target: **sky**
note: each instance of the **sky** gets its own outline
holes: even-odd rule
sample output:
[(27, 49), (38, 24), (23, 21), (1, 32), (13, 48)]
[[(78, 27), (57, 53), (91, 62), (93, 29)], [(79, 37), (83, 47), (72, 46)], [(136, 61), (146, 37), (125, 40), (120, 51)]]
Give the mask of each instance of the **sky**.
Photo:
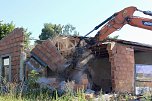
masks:
[(136, 72), (138, 73), (142, 73), (151, 74), (152, 72), (152, 65), (145, 65), (137, 64), (136, 67)]
[[(31, 37), (37, 39), (40, 34), (44, 24), (45, 23), (61, 24), (62, 25), (71, 24), (76, 27), (76, 29), (82, 36), (86, 34), (103, 21), (114, 13), (119, 11), (129, 6), (134, 6), (142, 10), (148, 10), (152, 11), (152, 0), (0, 0), (0, 21), (2, 21), (5, 23), (10, 23), (12, 20), (16, 27), (23, 27), (28, 29), (28, 31), (32, 32), (32, 33)], [(126, 25), (120, 30), (115, 32), (110, 35), (111, 36), (119, 35), (119, 39), (120, 39), (137, 42), (149, 44), (152, 44), (152, 32), (148, 30), (137, 28), (127, 25)], [(143, 14), (137, 12), (133, 15), (138, 16), (152, 18), (151, 16), (146, 16)], [(101, 29), (96, 30), (88, 36), (95, 36), (95, 34)]]

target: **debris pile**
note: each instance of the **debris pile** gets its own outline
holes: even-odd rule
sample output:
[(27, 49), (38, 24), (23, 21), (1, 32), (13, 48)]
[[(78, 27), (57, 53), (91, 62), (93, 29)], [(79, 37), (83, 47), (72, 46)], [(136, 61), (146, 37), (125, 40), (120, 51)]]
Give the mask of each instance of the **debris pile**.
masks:
[[(52, 91), (57, 90), (60, 96), (64, 93), (69, 91), (74, 92), (80, 89), (85, 91), (86, 98), (91, 98), (96, 94), (98, 94), (101, 90), (105, 93), (118, 92), (128, 92), (132, 94), (133, 90), (137, 90), (138, 84), (140, 88), (144, 85), (149, 87), (151, 87), (151, 81), (144, 81), (134, 80), (135, 74), (134, 64), (151, 64), (150, 59), (146, 57), (151, 56), (152, 46), (121, 40), (113, 40), (109, 39), (104, 42), (93, 45), (95, 44), (94, 38), (86, 38), (80, 42), (79, 41), (83, 37), (57, 37), (53, 39), (49, 39), (41, 42), (35, 46), (32, 50), (28, 49), (25, 49), (24, 44), (24, 36), (23, 29), (16, 29), (7, 36), (1, 40), (0, 45), (1, 63), (0, 61), (1, 67), (1, 73), (0, 73), (2, 77), (6, 77), (6, 81), (14, 82), (18, 83), (28, 79), (29, 82), (31, 79), (30, 74), (34, 71), (32, 76), (36, 75), (34, 73), (38, 74), (38, 80), (34, 80), (38, 86), (36, 88), (43, 87), (48, 87)], [(9, 61), (9, 63), (5, 64), (4, 60), (5, 61)], [(132, 85), (135, 81), (137, 85)], [(95, 91), (95, 94), (91, 91), (91, 90)], [(2, 80), (0, 77), (0, 81)]]
[(77, 37), (75, 40), (76, 41), (72, 41), (67, 38), (57, 38), (53, 40), (48, 39), (40, 44), (38, 44), (33, 48), (31, 52), (31, 56), (26, 62), (27, 71), (34, 70), (41, 74), (41, 78), (38, 79), (38, 83), (40, 84), (49, 86), (52, 89), (58, 89), (60, 93), (61, 92), (65, 92), (63, 85), (71, 85), (71, 89), (75, 91), (78, 89), (84, 89), (82, 90), (91, 89), (91, 81), (90, 74), (88, 69), (88, 65), (87, 65), (90, 60), (94, 58), (94, 57), (91, 51), (87, 47), (85, 41), (83, 41), (80, 43), (80, 47), (76, 47), (76, 46), (79, 41)]

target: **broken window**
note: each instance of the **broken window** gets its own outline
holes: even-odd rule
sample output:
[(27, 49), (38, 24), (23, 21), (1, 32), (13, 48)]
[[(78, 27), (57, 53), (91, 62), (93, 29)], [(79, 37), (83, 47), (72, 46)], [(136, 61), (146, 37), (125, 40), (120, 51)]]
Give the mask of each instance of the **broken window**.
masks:
[(152, 65), (146, 65), (136, 64), (136, 80), (141, 81), (152, 81)]
[(146, 92), (150, 90), (152, 90), (152, 88), (149, 86), (152, 81), (152, 65), (138, 64), (136, 64), (135, 67), (135, 75), (136, 73), (135, 79), (136, 93), (137, 94), (141, 94)]
[(9, 75), (11, 75), (10, 70), (10, 60), (9, 56), (5, 56), (7, 57), (2, 57), (2, 79), (7, 80), (5, 81), (9, 81)]

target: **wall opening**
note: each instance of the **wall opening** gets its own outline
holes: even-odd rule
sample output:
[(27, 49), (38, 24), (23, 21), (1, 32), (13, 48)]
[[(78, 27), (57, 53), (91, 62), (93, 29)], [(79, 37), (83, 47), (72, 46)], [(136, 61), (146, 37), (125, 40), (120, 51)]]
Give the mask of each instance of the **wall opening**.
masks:
[(2, 81), (5, 80), (6, 82), (11, 81), (11, 69), (10, 56), (5, 56), (1, 58), (2, 62), (1, 67), (1, 71)]
[(53, 72), (48, 66), (46, 70), (47, 71), (46, 75), (47, 73), (47, 77), (52, 77), (56, 75), (58, 73)]
[(135, 53), (135, 94), (142, 94), (150, 90), (152, 90), (152, 59), (151, 55), (152, 57), (152, 52), (146, 51), (142, 51), (136, 50)]
[(111, 74), (111, 65), (108, 58), (97, 58), (96, 60), (95, 58), (93, 65), (94, 65), (93, 67), (94, 75), (92, 76), (93, 82), (92, 90), (93, 89), (97, 91), (101, 90), (106, 93), (110, 93), (112, 91), (112, 87)]
[(93, 50), (95, 57), (95, 59), (91, 62), (90, 67), (91, 67), (92, 83), (93, 81), (92, 88), (93, 90), (98, 91), (102, 90), (104, 93), (108, 93), (112, 92), (112, 84), (111, 69), (111, 64), (109, 60), (109, 56), (108, 52), (106, 48), (107, 47), (106, 45), (103, 47), (95, 47), (95, 50)]

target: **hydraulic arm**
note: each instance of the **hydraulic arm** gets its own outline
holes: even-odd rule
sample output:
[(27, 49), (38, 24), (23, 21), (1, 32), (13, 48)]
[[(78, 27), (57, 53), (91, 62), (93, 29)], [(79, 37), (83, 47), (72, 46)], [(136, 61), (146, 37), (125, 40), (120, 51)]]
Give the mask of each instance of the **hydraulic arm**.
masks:
[[(148, 30), (152, 30), (152, 19), (140, 17), (134, 16), (133, 15), (134, 12), (137, 11), (143, 12), (144, 14), (152, 16), (152, 12), (148, 11), (144, 11), (140, 10), (135, 7), (131, 6), (132, 7), (128, 7), (124, 9), (119, 12), (115, 13), (113, 17), (112, 15), (112, 18), (107, 21), (107, 22), (101, 29), (96, 36), (98, 40), (98, 41), (102, 41), (103, 40), (110, 34), (117, 30), (121, 29), (125, 24), (129, 24), (129, 25), (141, 28), (143, 28)], [(96, 27), (100, 28), (99, 27), (101, 24)]]

